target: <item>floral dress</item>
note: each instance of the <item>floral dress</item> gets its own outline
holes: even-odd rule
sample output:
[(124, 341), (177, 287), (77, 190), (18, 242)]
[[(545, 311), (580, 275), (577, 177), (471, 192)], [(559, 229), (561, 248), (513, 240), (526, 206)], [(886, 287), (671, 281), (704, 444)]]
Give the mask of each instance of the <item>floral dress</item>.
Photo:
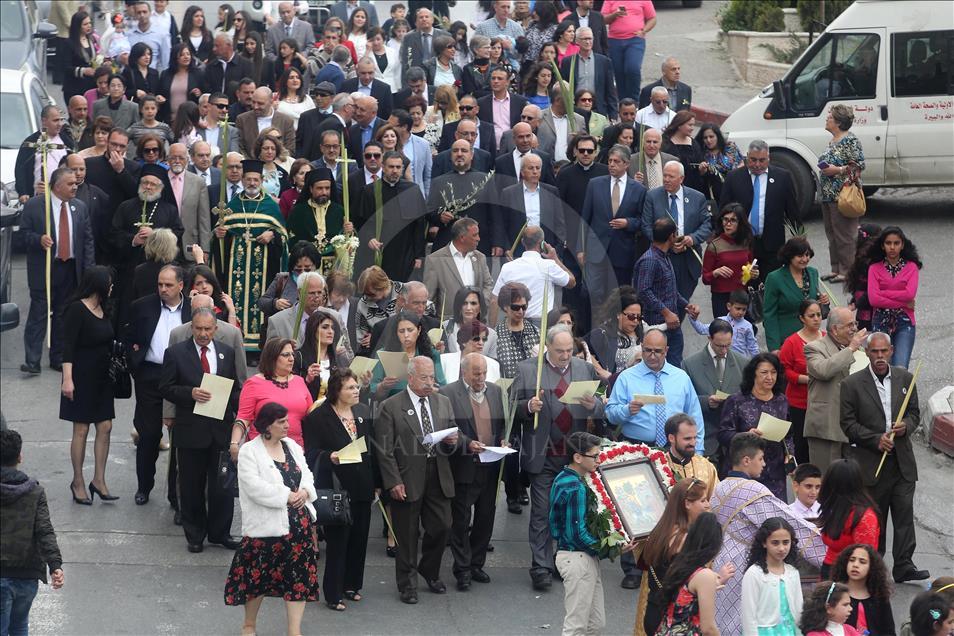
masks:
[[(312, 542), (312, 521), (306, 506), (299, 509), (288, 507), (290, 533), (281, 537), (243, 537), (240, 547), (236, 550), (226, 583), (224, 595), (226, 605), (241, 605), (260, 596), (280, 597), (287, 601), (317, 601), (319, 597), (317, 557)], [(284, 485), (294, 491), (299, 488), (302, 472), (286, 447), (283, 443), (285, 462), (275, 461), (275, 465), (282, 474)]]
[(674, 601), (670, 603), (666, 610), (661, 623), (656, 632), (656, 636), (702, 636), (700, 621), (698, 599), (688, 588), (688, 583), (702, 568), (697, 568), (680, 589)]
[[(828, 148), (819, 158), (819, 162), (826, 162), (832, 166), (844, 166), (853, 161), (862, 172), (865, 167), (864, 153), (860, 141), (853, 133), (849, 132), (838, 141), (831, 141)], [(846, 176), (840, 175), (829, 177), (819, 172), (819, 177), (823, 202), (832, 202), (836, 201), (844, 183)]]
[(708, 165), (708, 171), (704, 180), (709, 190), (703, 194), (711, 194), (710, 199), (720, 200), (722, 186), (727, 175), (743, 161), (743, 156), (734, 142), (726, 141), (724, 149), (716, 154), (705, 153), (705, 160)]

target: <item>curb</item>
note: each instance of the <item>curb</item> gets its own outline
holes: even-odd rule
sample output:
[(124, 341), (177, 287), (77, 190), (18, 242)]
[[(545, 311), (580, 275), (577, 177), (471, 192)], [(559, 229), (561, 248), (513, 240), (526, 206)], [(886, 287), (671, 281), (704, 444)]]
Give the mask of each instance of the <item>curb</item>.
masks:
[(729, 113), (700, 106), (693, 104), (691, 107), (691, 111), (696, 117), (698, 123), (715, 123), (721, 127), (729, 116)]

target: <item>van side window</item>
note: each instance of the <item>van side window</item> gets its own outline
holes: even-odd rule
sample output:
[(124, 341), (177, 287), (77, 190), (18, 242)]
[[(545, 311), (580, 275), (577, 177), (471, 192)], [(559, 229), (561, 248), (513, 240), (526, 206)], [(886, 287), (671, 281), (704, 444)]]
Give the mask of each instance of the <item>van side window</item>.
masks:
[(834, 34), (809, 58), (805, 60), (795, 79), (792, 94), (792, 104), (796, 110), (819, 113), (828, 101), (834, 100), (875, 98), (877, 85), (880, 38), (877, 34)]
[(954, 94), (954, 64), (951, 59), (954, 54), (954, 31), (943, 31), (925, 32), (897, 33), (892, 36), (893, 82), (893, 95), (897, 97), (906, 97)]

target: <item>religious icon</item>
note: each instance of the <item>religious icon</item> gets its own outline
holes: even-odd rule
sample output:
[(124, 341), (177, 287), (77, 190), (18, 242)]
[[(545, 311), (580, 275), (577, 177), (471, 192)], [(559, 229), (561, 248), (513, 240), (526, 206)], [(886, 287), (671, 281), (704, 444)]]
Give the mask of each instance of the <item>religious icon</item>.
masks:
[(643, 538), (649, 535), (661, 517), (665, 509), (668, 491), (661, 476), (657, 472), (649, 458), (642, 457), (635, 460), (602, 466), (599, 469), (605, 487), (617, 510), (619, 516), (628, 536), (632, 538)]

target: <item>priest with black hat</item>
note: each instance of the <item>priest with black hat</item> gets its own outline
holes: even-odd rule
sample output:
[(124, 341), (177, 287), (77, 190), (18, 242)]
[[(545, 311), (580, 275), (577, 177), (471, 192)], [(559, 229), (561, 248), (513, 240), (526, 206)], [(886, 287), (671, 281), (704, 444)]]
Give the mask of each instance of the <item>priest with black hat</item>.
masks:
[[(184, 232), (166, 169), (157, 164), (143, 164), (140, 171), (137, 196), (120, 204), (113, 217), (111, 236), (117, 272), (119, 307), (119, 325), (123, 324), (130, 305), (136, 298), (133, 282), (136, 266), (144, 262), (144, 243), (156, 229), (165, 228), (172, 230), (180, 243)], [(153, 280), (152, 285), (144, 290), (146, 294), (155, 293), (157, 282)]]
[(314, 244), (322, 255), (321, 273), (327, 276), (334, 267), (335, 250), (330, 240), (337, 235), (353, 233), (354, 227), (350, 221), (345, 223), (343, 206), (331, 199), (335, 184), (333, 172), (326, 168), (317, 168), (308, 172), (305, 179), (303, 194), (292, 209), (287, 222), (291, 246), (303, 240)]
[(257, 306), (257, 300), (278, 272), (287, 271), (289, 242), (284, 220), (276, 201), (265, 193), (262, 187), (263, 161), (247, 159), (243, 161), (243, 191), (229, 202), (227, 215), (214, 230), (213, 261), (225, 264), (219, 275), (227, 292), (234, 302), (237, 316), (243, 328), (246, 351), (259, 351), (259, 332), (262, 325), (262, 315)]

